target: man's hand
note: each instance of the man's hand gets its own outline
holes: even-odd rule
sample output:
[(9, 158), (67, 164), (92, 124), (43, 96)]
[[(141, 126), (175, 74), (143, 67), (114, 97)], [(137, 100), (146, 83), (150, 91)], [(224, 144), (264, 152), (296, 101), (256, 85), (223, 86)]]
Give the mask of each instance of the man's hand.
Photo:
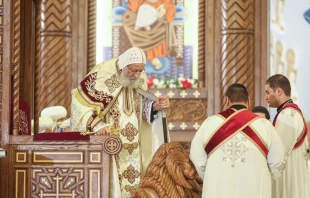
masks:
[(101, 136), (109, 136), (110, 134), (110, 132), (108, 126), (102, 128), (96, 132), (96, 135)]
[(52, 129), (50, 128), (48, 128), (44, 130), (44, 133), (53, 133)]
[(169, 98), (166, 96), (159, 96), (156, 100), (155, 104), (154, 105), (155, 110), (158, 111), (160, 110), (169, 108)]

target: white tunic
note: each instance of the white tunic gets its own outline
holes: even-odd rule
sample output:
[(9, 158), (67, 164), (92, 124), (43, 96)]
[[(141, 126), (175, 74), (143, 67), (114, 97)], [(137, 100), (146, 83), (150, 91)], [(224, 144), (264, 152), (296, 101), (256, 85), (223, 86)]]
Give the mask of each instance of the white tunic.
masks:
[(153, 6), (146, 4), (141, 4), (139, 8), (137, 13), (137, 17), (136, 21), (135, 26), (140, 27), (144, 27), (152, 25), (157, 19), (157, 16), (158, 12)]
[(310, 198), (310, 181), (309, 174), (307, 168), (306, 146), (307, 138), (304, 142), (298, 149), (293, 149), (294, 145), (295, 145), (297, 140), (300, 136), (304, 127), (302, 116), (293, 108), (287, 108), (280, 112), (278, 116), (275, 127), (284, 145), (285, 153), (285, 163), (286, 161), (285, 169), (282, 176), (274, 183), (273, 188), (273, 198)]
[(212, 198), (271, 198), (272, 179), (275, 179), (281, 175), (281, 170), (284, 153), (283, 145), (272, 124), (267, 120), (263, 118), (258, 119), (252, 122), (251, 127), (258, 133), (268, 149), (267, 159), (255, 145), (242, 132), (238, 132), (230, 138), (224, 141), (222, 145), (213, 152), (211, 156), (207, 155), (204, 149), (204, 145), (207, 141), (224, 121), (221, 117), (215, 115), (206, 119), (196, 134), (191, 144), (190, 157), (195, 166), (198, 173), (203, 179), (203, 197)]

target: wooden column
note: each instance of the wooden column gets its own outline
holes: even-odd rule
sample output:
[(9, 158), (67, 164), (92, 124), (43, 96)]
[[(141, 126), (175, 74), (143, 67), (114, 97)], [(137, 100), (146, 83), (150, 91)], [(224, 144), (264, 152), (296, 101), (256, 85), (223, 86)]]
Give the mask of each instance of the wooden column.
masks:
[(254, 0), (240, 1), (242, 0), (230, 0), (228, 1), (222, 0), (221, 11), (222, 14), (221, 19), (221, 76), (221, 108), (224, 109), (225, 101), (225, 93), (228, 87), (233, 83), (239, 83), (244, 84), (247, 88), (250, 96), (250, 100), (254, 102), (254, 57), (255, 48), (254, 39), (255, 29), (254, 18), (255, 14), (254, 12), (255, 4)]
[(87, 72), (91, 72), (89, 71), (95, 66), (96, 62), (96, 0), (89, 0), (88, 3), (88, 28), (87, 41), (88, 45), (87, 46)]
[(12, 97), (13, 120), (13, 135), (18, 135), (19, 112), (20, 88), (20, 65), (21, 45), (21, 41), (20, 37), (21, 33), (21, 19), (20, 21), (21, 13), (21, 1), (19, 0), (15, 0), (17, 1), (13, 1), (13, 35), (12, 46), (13, 44), (12, 53), (12, 77), (13, 93)]
[(71, 94), (72, 87), (71, 87), (72, 57), (72, 0), (56, 1), (49, 0), (40, 2), (39, 9), (36, 15), (37, 23), (36, 30), (37, 40), (36, 45), (38, 58), (37, 56), (36, 69), (36, 106), (37, 104), (36, 113), (40, 113), (45, 107), (56, 105), (62, 105), (70, 112)]
[(206, 82), (205, 75), (205, 66), (206, 68), (205, 61), (205, 57), (206, 59), (205, 52), (205, 32), (206, 28), (205, 23), (205, 17), (206, 15), (205, 10), (206, 12), (205, 7), (206, 5), (205, 0), (199, 0), (199, 8), (198, 13), (199, 11), (198, 21), (199, 25), (198, 23), (198, 87), (201, 88), (205, 88), (206, 85), (205, 80)]
[(225, 93), (228, 87), (234, 83), (240, 83), (245, 85), (249, 92), (251, 104), (251, 108), (256, 105), (262, 104), (262, 88), (266, 79), (267, 73), (267, 16), (267, 0), (258, 1), (250, 0), (229, 0), (215, 1), (207, 0), (206, 3), (206, 46), (206, 62), (208, 97), (208, 115), (211, 115), (224, 109), (225, 101)]

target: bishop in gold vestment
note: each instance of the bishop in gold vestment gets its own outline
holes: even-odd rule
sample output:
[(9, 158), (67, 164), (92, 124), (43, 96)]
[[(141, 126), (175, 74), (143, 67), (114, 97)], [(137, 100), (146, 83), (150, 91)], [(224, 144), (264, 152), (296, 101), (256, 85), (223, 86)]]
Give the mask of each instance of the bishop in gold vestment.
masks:
[[(129, 197), (134, 190), (138, 187), (140, 180), (152, 155), (163, 142), (163, 138), (161, 118), (161, 109), (169, 108), (169, 100), (165, 95), (157, 98), (147, 91), (147, 77), (144, 71), (146, 60), (144, 52), (139, 48), (134, 47), (129, 49), (118, 58), (112, 59), (95, 66), (92, 70), (82, 81), (77, 88), (72, 91), (71, 122), (71, 130), (76, 131), (93, 131), (100, 135), (110, 134), (121, 139), (122, 143), (122, 150), (117, 154), (112, 156), (110, 191), (111, 197)], [(152, 132), (150, 125), (157, 130)]]

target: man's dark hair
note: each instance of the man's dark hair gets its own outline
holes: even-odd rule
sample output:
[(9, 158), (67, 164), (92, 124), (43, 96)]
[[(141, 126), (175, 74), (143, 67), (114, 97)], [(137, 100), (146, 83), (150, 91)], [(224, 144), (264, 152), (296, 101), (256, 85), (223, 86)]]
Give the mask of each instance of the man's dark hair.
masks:
[(269, 112), (265, 107), (261, 106), (257, 106), (253, 108), (252, 111), (252, 112), (257, 113), (264, 113), (267, 120), (268, 119), (269, 120), (270, 119), (270, 115)]
[(245, 86), (241, 84), (235, 83), (228, 87), (225, 95), (226, 95), (231, 102), (248, 102), (248, 92)]
[(291, 96), (291, 86), (289, 80), (283, 75), (279, 74), (275, 74), (268, 79), (265, 84), (270, 86), (271, 89), (275, 92), (277, 88), (281, 88), (286, 96)]

